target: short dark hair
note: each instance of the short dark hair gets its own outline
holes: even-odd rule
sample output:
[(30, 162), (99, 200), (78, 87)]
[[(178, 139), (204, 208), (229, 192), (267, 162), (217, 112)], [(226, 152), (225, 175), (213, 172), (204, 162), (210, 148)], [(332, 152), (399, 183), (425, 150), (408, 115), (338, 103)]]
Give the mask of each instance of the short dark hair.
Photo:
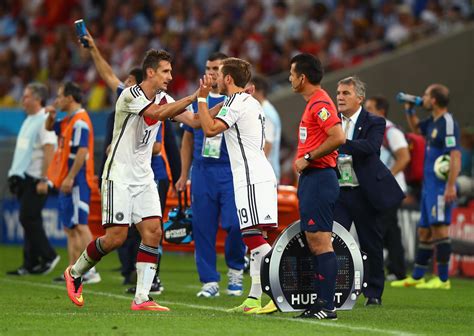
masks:
[(378, 110), (382, 110), (385, 112), (385, 116), (388, 116), (389, 107), (389, 103), (387, 99), (383, 96), (379, 95), (376, 95), (371, 97), (367, 99), (369, 100), (373, 100), (375, 104), (376, 109)]
[(158, 51), (154, 49), (149, 49), (151, 50), (148, 50), (144, 58), (142, 68), (143, 76), (146, 80), (147, 76), (146, 71), (148, 68), (152, 68), (153, 70), (157, 70), (161, 61), (166, 61), (170, 63), (172, 62), (172, 58), (171, 54), (164, 50), (162, 50)]
[(232, 58), (227, 58), (223, 61), (222, 72), (224, 76), (230, 75), (234, 79), (234, 83), (237, 87), (244, 88), (249, 81), (251, 77), (251, 67), (250, 63), (242, 59), (236, 58), (230, 57)]
[(218, 60), (223, 60), (229, 57), (225, 54), (221, 52), (214, 52), (208, 57), (208, 61), (212, 61), (211, 62)]
[(269, 84), (265, 77), (264, 77), (260, 75), (256, 75), (251, 78), (250, 82), (254, 84), (256, 92), (257, 91), (258, 91), (262, 92), (263, 96), (267, 97), (270, 88)]
[(129, 75), (133, 76), (138, 84), (140, 84), (143, 80), (143, 71), (142, 69), (138, 67), (134, 67), (129, 71)]
[(72, 96), (74, 100), (75, 101), (80, 104), (82, 103), (83, 95), (81, 89), (78, 84), (74, 82), (68, 81), (63, 84), (63, 94), (65, 97), (70, 96)]
[(446, 86), (439, 84), (433, 84), (430, 91), (430, 96), (436, 100), (436, 104), (440, 107), (447, 107), (449, 103), (449, 90)]
[(34, 82), (29, 84), (25, 87), (27, 88), (31, 91), (32, 95), (38, 100), (40, 100), (40, 104), (43, 108), (46, 104), (46, 103), (48, 96), (48, 91), (47, 87), (43, 84), (38, 82)]
[(320, 84), (324, 74), (324, 71), (320, 60), (315, 56), (311, 54), (307, 53), (302, 53), (297, 55), (292, 58), (290, 64), (295, 64), (295, 70), (298, 75), (302, 74), (306, 76), (311, 84), (316, 85)]

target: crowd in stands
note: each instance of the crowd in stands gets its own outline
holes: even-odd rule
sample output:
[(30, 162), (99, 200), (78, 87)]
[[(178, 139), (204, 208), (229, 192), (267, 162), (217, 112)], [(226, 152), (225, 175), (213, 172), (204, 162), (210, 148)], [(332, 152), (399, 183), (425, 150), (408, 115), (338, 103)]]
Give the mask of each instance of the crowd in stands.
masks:
[(167, 49), (174, 57), (174, 78), (169, 93), (178, 98), (193, 92), (206, 60), (211, 53), (217, 51), (249, 60), (257, 72), (268, 76), (288, 71), (290, 58), (301, 51), (318, 55), (329, 71), (356, 64), (367, 58), (434, 33), (442, 34), (459, 28), (473, 17), (470, 0), (289, 0), (285, 1), (263, 0), (218, 0), (208, 1), (186, 0), (141, 0), (131, 1), (109, 0), (42, 0), (30, 1), (6, 0), (0, 2), (0, 107), (18, 107), (25, 84), (35, 80), (46, 83), (54, 94), (59, 83), (65, 80), (77, 81), (88, 96), (88, 110), (101, 109), (111, 104), (115, 100), (97, 74), (90, 58), (75, 40), (74, 21), (83, 18), (90, 33), (94, 36), (101, 51), (120, 78), (125, 77), (131, 67), (139, 63), (148, 48)]

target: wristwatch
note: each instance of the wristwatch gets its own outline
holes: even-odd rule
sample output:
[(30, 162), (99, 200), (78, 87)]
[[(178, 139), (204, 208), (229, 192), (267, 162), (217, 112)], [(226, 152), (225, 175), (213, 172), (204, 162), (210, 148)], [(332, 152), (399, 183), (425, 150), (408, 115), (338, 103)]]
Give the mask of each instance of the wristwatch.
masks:
[(303, 158), (307, 161), (310, 162), (312, 161), (311, 156), (311, 155), (309, 152), (305, 154)]

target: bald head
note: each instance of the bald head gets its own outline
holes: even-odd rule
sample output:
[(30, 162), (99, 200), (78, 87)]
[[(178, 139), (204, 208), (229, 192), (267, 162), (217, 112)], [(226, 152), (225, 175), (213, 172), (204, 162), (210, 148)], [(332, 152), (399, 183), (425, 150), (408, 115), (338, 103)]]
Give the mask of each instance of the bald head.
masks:
[(442, 107), (447, 107), (449, 103), (449, 90), (445, 85), (439, 84), (433, 84), (428, 87), (427, 91), (431, 98), (435, 99), (436, 103), (437, 106)]

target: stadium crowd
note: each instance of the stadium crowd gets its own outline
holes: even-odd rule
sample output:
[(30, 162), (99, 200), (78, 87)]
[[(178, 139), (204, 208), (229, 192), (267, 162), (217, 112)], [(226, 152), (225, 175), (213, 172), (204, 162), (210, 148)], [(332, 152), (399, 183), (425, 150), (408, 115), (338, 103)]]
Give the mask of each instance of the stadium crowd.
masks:
[(15, 1), (9, 0), (0, 2), (0, 107), (19, 107), (24, 87), (31, 81), (48, 82), (51, 92), (56, 92), (58, 84), (68, 79), (79, 83), (86, 94), (89, 110), (99, 109), (112, 104), (115, 98), (97, 73), (90, 56), (75, 43), (74, 20), (83, 18), (92, 36), (96, 37), (101, 50), (119, 78), (126, 77), (128, 70), (139, 63), (144, 52), (150, 48), (165, 49), (174, 55), (174, 79), (168, 92), (178, 98), (193, 92), (200, 74), (204, 72), (203, 66), (211, 53), (220, 51), (230, 56), (240, 57), (251, 61), (256, 71), (268, 76), (288, 70), (290, 58), (300, 52), (307, 52), (318, 55), (328, 71), (359, 63), (364, 59), (434, 33), (442, 34), (457, 29), (472, 17), (470, 2), (466, 0), (379, 0), (369, 1), (349, 0), (341, 1), (331, 0), (277, 1), (269, 0), (253, 1), (243, 0), (235, 1), (151, 0), (129, 1), (64, 0)]

